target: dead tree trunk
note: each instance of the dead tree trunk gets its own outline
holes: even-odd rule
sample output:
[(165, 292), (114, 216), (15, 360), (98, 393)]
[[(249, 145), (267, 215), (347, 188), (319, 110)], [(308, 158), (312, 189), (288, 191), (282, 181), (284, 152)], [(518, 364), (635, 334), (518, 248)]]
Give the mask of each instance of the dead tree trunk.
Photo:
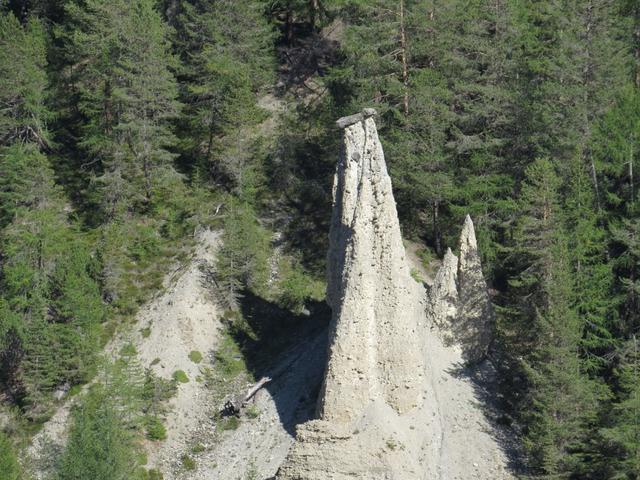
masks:
[(239, 415), (242, 410), (264, 385), (273, 379), (269, 377), (262, 377), (257, 383), (250, 387), (246, 394), (242, 395), (236, 395), (231, 399), (226, 401), (223, 408), (220, 413), (224, 416)]

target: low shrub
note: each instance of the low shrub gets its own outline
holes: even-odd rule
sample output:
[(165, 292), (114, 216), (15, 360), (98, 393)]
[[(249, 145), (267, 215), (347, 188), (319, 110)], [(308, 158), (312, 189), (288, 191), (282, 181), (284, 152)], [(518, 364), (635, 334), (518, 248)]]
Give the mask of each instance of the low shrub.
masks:
[(182, 370), (178, 370), (173, 373), (173, 378), (176, 382), (183, 383), (188, 383), (189, 379), (186, 373)]
[(194, 363), (199, 364), (203, 360), (203, 356), (201, 352), (194, 350), (189, 353), (189, 359)]
[(158, 417), (154, 416), (146, 416), (144, 422), (146, 433), (146, 437), (151, 440), (157, 441), (167, 439), (167, 434), (166, 429), (161, 421)]

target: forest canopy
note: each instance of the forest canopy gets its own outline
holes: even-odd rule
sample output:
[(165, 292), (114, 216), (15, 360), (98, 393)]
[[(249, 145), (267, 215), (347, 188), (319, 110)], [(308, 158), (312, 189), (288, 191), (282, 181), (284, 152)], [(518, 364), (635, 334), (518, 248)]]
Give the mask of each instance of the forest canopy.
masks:
[[(280, 305), (300, 312), (323, 276), (331, 202), (331, 182), (339, 145), (334, 120), (373, 105), (388, 161), (404, 235), (424, 244), (424, 258), (440, 258), (457, 237), (465, 214), (472, 215), (498, 315), (492, 357), (500, 373), (504, 419), (519, 434), (531, 478), (640, 479), (640, 210), (637, 162), (640, 158), (640, 4), (635, 0), (447, 0), (0, 0), (0, 404), (12, 411), (20, 426), (0, 433), (0, 471), (11, 479), (23, 478), (16, 456), (30, 428), (50, 415), (54, 392), (64, 385), (83, 385), (104, 369), (99, 358), (102, 347), (160, 285), (170, 263), (200, 225), (226, 228), (226, 241), (218, 267), (230, 305), (243, 288), (264, 295), (272, 246), (267, 226), (285, 217), (288, 248), (296, 253), (281, 291)], [(75, 416), (69, 451), (63, 456), (58, 478), (134, 478), (140, 467), (127, 448), (139, 442), (134, 425), (98, 387)], [(110, 468), (82, 463), (108, 434), (118, 445)], [(274, 97), (288, 106), (265, 143), (250, 134), (267, 126)]]

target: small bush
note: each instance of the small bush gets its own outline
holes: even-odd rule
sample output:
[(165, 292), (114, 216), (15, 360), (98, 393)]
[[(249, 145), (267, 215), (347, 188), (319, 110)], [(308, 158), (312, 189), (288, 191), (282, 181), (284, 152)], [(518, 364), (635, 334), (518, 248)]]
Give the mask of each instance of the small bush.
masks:
[(182, 370), (178, 370), (173, 373), (173, 378), (176, 382), (183, 383), (188, 383), (189, 379), (186, 373)]
[(280, 292), (278, 302), (281, 306), (290, 310), (294, 313), (299, 314), (304, 310), (305, 304), (309, 299), (318, 300), (323, 299), (325, 288), (324, 283), (314, 279), (304, 271), (300, 265), (289, 259), (284, 259), (279, 266), (280, 279), (278, 287)]
[(259, 417), (260, 413), (259, 409), (254, 405), (250, 405), (250, 406), (246, 408), (245, 412), (247, 417), (251, 419), (255, 419), (255, 418)]
[(151, 334), (151, 328), (149, 327), (145, 327), (140, 330), (141, 334), (143, 338), (148, 338)]
[(189, 359), (194, 363), (199, 364), (203, 360), (203, 356), (201, 352), (193, 350), (189, 354)]
[(151, 440), (157, 441), (166, 439), (167, 437), (166, 429), (161, 421), (158, 417), (154, 416), (147, 416), (144, 421), (146, 432), (146, 437)]
[(156, 357), (150, 364), (150, 366), (152, 366), (156, 365), (161, 362), (160, 358)]
[(164, 477), (161, 471), (157, 469), (149, 469), (147, 473), (147, 479), (150, 480), (164, 480)]
[(197, 468), (196, 462), (192, 457), (187, 454), (185, 454), (181, 457), (181, 461), (183, 466), (185, 470), (189, 471), (193, 471)]
[(226, 332), (223, 337), (221, 342), (214, 356), (216, 369), (227, 379), (234, 378), (241, 373), (246, 371), (246, 367), (242, 353), (238, 345), (230, 334)]
[(124, 357), (131, 357), (136, 355), (137, 354), (137, 350), (135, 346), (133, 344), (129, 343), (122, 347), (120, 351), (120, 355)]
[(421, 261), (421, 265), (422, 264), (424, 268), (428, 268), (430, 264), (435, 257), (435, 255), (432, 250), (426, 247), (425, 247), (416, 252)]
[(223, 431), (234, 430), (238, 429), (240, 425), (240, 419), (234, 416), (230, 416), (221, 419), (218, 424), (219, 428)]
[(201, 443), (197, 443), (192, 447), (191, 452), (194, 454), (196, 454), (204, 452), (206, 449)]
[(414, 268), (412, 268), (410, 272), (411, 275), (414, 280), (419, 283), (423, 283), (423, 280), (418, 270)]

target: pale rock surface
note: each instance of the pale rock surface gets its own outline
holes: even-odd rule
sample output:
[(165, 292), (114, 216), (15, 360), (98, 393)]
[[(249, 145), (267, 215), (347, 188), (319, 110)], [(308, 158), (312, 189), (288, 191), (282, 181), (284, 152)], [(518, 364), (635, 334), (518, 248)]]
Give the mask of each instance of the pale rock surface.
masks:
[(458, 258), (452, 252), (450, 248), (448, 248), (440, 268), (437, 273), (434, 281), (429, 292), (428, 313), (434, 324), (439, 327), (445, 327), (455, 320), (458, 313)]
[(438, 327), (446, 343), (458, 345), (462, 350), (465, 361), (469, 363), (478, 363), (485, 358), (492, 338), (494, 314), (488, 294), (487, 285), (482, 272), (481, 263), (472, 219), (467, 214), (460, 238), (460, 256), (459, 260), (449, 248), (444, 257), (443, 262), (428, 293), (428, 304), (427, 313), (429, 324)]
[(425, 368), (421, 345), (424, 325), (425, 293), (423, 287), (412, 279), (404, 249), (392, 189), (376, 127), (369, 110), (338, 125), (345, 125), (343, 149), (338, 163), (334, 184), (334, 203), (328, 260), (328, 301), (333, 313), (329, 337), (329, 358), (318, 406), (319, 419), (298, 427), (297, 442), (279, 473), (279, 479), (406, 479), (419, 478), (420, 467), (416, 456), (404, 446), (413, 444), (411, 430), (398, 428), (401, 417), (420, 405)]
[(463, 347), (464, 353), (468, 361), (475, 362), (482, 360), (486, 355), (492, 337), (494, 316), (493, 310), (488, 293), (487, 285), (482, 272), (481, 263), (474, 227), (471, 217), (467, 214), (460, 239), (460, 254), (458, 275), (459, 289), (459, 317), (452, 330), (457, 340)]

